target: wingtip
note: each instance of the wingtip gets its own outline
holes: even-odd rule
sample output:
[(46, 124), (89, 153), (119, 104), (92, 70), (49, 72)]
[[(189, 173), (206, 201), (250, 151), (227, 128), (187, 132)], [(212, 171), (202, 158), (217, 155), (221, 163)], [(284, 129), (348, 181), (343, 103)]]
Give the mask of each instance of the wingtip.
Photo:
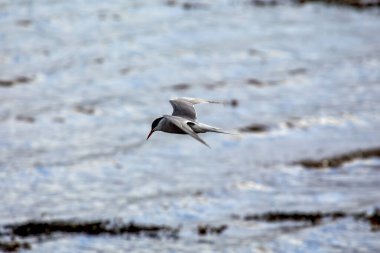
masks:
[(200, 138), (199, 139), (195, 139), (197, 140), (204, 145), (211, 149), (211, 148), (205, 141)]
[(210, 103), (219, 104), (223, 104), (226, 102), (215, 100), (211, 100), (200, 98), (184, 97), (175, 97), (168, 100), (171, 101), (182, 100), (187, 101), (191, 103), (197, 104), (200, 103)]
[(198, 141), (206, 146), (211, 149), (211, 147), (202, 139), (198, 137), (198, 138), (195, 139), (198, 140)]

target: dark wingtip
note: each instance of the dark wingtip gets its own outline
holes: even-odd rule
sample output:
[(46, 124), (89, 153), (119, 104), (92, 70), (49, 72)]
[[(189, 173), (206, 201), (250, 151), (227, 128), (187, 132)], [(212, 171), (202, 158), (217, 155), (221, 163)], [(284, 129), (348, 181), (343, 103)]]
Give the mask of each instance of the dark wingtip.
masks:
[(205, 142), (201, 142), (210, 149), (212, 148)]

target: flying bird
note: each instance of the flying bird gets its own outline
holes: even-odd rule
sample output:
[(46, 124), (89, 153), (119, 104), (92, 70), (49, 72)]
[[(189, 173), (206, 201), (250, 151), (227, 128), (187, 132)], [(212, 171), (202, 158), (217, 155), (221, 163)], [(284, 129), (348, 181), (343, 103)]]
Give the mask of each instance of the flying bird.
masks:
[(220, 102), (207, 100), (203, 99), (195, 98), (189, 98), (183, 97), (181, 98), (170, 99), (170, 102), (173, 108), (173, 112), (172, 115), (164, 115), (161, 117), (155, 119), (152, 124), (150, 133), (148, 134), (147, 139), (156, 131), (160, 131), (168, 133), (177, 134), (187, 134), (208, 147), (210, 147), (207, 143), (198, 136), (198, 133), (212, 132), (230, 134), (222, 130), (222, 129), (204, 124), (197, 121), (196, 116), (196, 112), (194, 106), (195, 104), (204, 103), (222, 103)]

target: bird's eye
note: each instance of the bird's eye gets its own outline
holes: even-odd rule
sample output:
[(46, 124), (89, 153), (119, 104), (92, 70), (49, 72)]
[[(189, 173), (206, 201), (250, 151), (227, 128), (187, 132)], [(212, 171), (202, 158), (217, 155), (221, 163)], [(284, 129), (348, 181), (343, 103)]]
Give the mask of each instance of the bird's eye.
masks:
[(153, 129), (158, 125), (162, 118), (163, 117), (159, 118), (158, 118), (153, 121), (151, 129), (152, 128)]

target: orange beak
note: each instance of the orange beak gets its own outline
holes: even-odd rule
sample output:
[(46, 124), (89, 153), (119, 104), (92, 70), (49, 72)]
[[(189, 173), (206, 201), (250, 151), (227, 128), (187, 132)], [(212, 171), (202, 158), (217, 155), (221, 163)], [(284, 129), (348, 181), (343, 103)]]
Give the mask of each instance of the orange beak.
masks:
[(148, 135), (146, 140), (148, 140), (151, 135), (153, 134), (154, 130), (152, 129)]

